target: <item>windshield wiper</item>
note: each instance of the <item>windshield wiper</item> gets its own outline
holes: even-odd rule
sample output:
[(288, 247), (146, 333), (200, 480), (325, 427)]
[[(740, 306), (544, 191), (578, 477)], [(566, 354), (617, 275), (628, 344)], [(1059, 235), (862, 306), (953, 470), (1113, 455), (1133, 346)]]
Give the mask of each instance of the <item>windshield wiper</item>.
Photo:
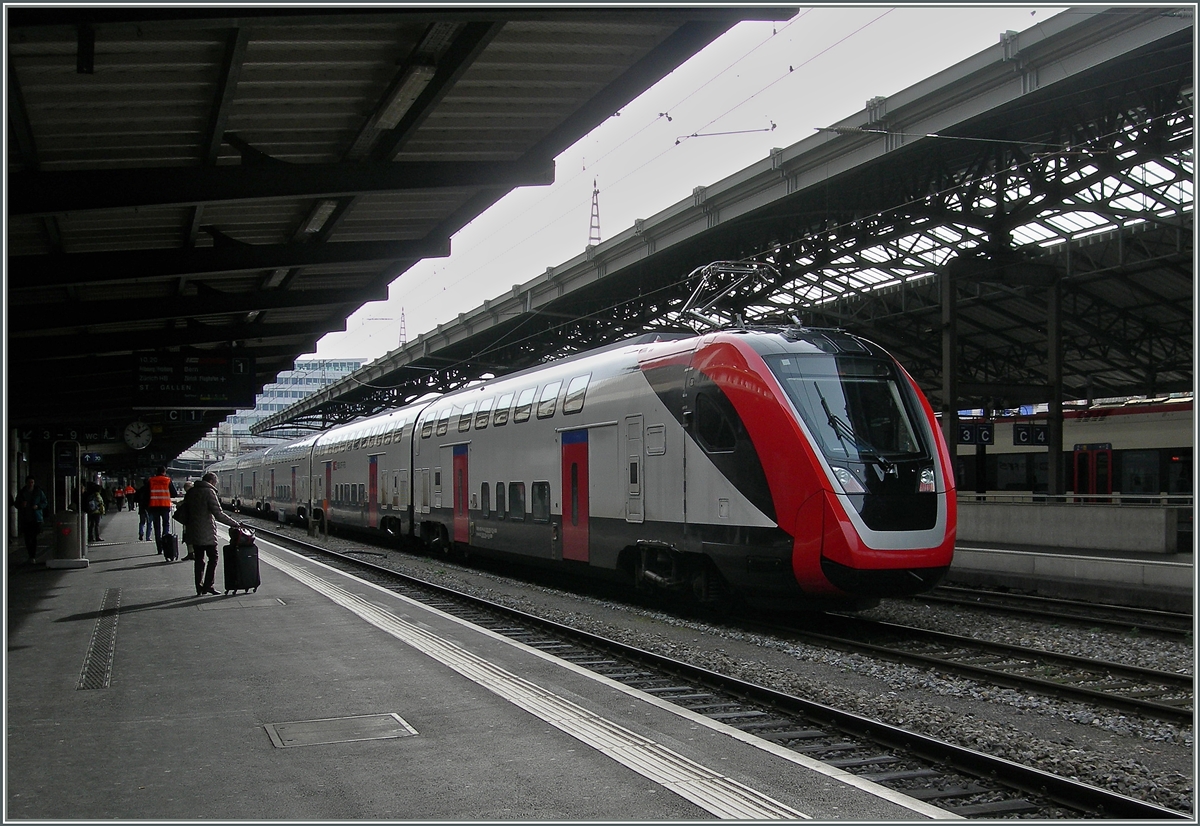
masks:
[(895, 465), (878, 453), (874, 446), (860, 439), (850, 424), (832, 412), (821, 390), (815, 381), (814, 386), (828, 420), (830, 426), (839, 440), (845, 446), (848, 439), (861, 456), (860, 457), (873, 461), (886, 475)]

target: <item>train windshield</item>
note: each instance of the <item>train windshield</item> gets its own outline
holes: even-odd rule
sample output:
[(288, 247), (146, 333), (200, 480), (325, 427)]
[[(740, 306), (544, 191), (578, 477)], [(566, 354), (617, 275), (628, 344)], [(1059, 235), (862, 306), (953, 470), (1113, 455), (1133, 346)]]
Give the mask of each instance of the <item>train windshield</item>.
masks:
[(856, 355), (787, 354), (765, 356), (766, 362), (787, 393), (819, 447), (828, 459), (837, 461), (883, 463), (924, 459), (930, 455), (915, 423), (916, 403), (907, 384), (902, 383), (893, 364), (884, 359)]

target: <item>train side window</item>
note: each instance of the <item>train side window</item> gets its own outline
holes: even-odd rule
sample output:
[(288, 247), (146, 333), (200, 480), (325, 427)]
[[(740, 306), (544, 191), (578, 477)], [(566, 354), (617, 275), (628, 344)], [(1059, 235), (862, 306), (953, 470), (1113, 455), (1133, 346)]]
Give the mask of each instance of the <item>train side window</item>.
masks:
[(476, 404), (475, 402), (470, 402), (465, 405), (458, 421), (458, 432), (464, 432), (470, 430)]
[(498, 519), (505, 519), (506, 513), (505, 486), (503, 482), (496, 482), (496, 514)]
[(591, 373), (575, 377), (570, 380), (564, 400), (562, 411), (564, 415), (580, 412), (583, 408), (587, 388), (591, 377)]
[(514, 423), (519, 423), (527, 421), (531, 416), (533, 400), (536, 392), (536, 387), (524, 389), (518, 397), (514, 411), (513, 418)]
[(489, 483), (484, 482), (481, 484), (480, 501), (480, 508), (484, 518), (490, 518), (491, 514), (490, 503), (490, 490)]
[(356, 501), (363, 503), (367, 502), (365, 487), (365, 483), (360, 483), (357, 487), (357, 497)]
[(518, 521), (524, 521), (525, 517), (525, 484), (522, 482), (509, 483), (509, 518)]
[(709, 452), (732, 452), (736, 446), (736, 434), (733, 426), (724, 413), (710, 397), (705, 394), (698, 394), (696, 398), (696, 431), (701, 445)]
[(437, 424), (436, 435), (439, 436), (443, 436), (447, 434), (449, 421), (454, 409), (453, 407), (449, 407), (440, 412)]
[(507, 424), (514, 393), (505, 393), (498, 400), (492, 423), (496, 428)]
[(533, 482), (531, 489), (531, 508), (533, 521), (543, 523), (550, 522), (550, 486), (548, 482)]
[(537, 415), (538, 419), (549, 418), (553, 416), (556, 408), (559, 391), (562, 386), (562, 381), (556, 381), (547, 384), (544, 388), (538, 402)]
[(484, 429), (488, 426), (494, 401), (492, 397), (480, 401), (478, 411), (475, 416), (474, 428), (478, 430)]
[(421, 435), (424, 440), (431, 437), (433, 433), (434, 417), (431, 415), (425, 419), (422, 425)]

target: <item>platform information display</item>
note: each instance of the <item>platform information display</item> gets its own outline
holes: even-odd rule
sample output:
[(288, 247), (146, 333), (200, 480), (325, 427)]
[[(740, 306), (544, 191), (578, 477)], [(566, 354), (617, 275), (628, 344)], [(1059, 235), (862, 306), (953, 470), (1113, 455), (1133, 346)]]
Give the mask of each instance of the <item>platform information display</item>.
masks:
[(138, 353), (134, 355), (139, 398), (133, 409), (227, 409), (250, 408), (255, 406), (254, 362), (252, 357), (218, 354)]

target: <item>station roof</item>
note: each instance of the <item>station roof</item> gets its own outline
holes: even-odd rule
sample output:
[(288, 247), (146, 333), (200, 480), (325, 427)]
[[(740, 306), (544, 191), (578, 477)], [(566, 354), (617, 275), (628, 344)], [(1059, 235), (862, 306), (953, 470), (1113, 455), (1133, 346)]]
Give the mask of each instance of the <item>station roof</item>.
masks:
[[(7, 424), (22, 431), (84, 438), (115, 467), (177, 456), (286, 368), (364, 303), (386, 297), (388, 285), (420, 259), (449, 255), (449, 237), (514, 187), (552, 183), (555, 156), (737, 22), (746, 19), (787, 19), (796, 9), (777, 7), (463, 8), (297, 7), (6, 7), (9, 154), (7, 206)], [(153, 447), (140, 454), (121, 450), (120, 433), (135, 418), (153, 425)], [(200, 390), (180, 386), (200, 376), (211, 383)]]
[(690, 306), (710, 261), (771, 264), (750, 275), (712, 272), (704, 289), (721, 300), (701, 305), (701, 313), (726, 326), (803, 323), (845, 329), (876, 341), (894, 353), (938, 406), (943, 404), (942, 276), (952, 272), (957, 295), (958, 407), (1007, 407), (1048, 401), (1052, 382), (1048, 333), (1051, 300), (1061, 307), (1063, 392), (1076, 399), (1186, 391), (1193, 389), (1194, 234), (1193, 21), (1189, 10), (1140, 7), (1072, 9), (894, 95), (873, 100), (861, 111), (723, 180), (696, 189), (676, 204), (417, 338), (340, 382), (256, 424), (255, 433), (295, 425), (321, 428), (487, 378), (650, 330), (705, 329)]

